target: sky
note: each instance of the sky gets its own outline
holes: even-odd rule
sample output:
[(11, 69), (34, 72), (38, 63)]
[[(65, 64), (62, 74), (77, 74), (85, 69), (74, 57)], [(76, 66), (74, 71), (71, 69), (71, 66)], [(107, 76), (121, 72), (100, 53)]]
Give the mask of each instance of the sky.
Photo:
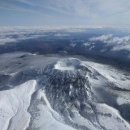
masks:
[(123, 27), (129, 27), (130, 25), (130, 0), (0, 0), (0, 26), (104, 26)]

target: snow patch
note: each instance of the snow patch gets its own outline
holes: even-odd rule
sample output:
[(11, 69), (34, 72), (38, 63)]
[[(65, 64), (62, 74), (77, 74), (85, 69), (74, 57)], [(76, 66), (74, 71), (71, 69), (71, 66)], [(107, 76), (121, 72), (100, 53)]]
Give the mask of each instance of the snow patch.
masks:
[(75, 69), (73, 65), (67, 65), (66, 62), (60, 61), (59, 61), (54, 65), (54, 69), (60, 70), (63, 71), (74, 71)]

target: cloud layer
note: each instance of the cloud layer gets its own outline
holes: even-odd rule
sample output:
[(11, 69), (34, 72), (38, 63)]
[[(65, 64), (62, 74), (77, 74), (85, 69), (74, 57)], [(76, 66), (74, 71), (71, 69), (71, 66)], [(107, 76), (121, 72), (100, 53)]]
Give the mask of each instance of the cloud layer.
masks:
[(90, 41), (95, 42), (99, 41), (100, 42), (105, 45), (106, 49), (108, 47), (111, 47), (111, 51), (119, 51), (123, 50), (130, 51), (130, 36), (124, 36), (122, 37), (114, 36), (111, 34), (107, 35), (103, 35), (96, 37), (94, 37), (90, 38)]
[[(3, 47), (7, 43), (14, 43), (12, 44), (7, 44), (8, 47), (10, 47), (10, 45), (16, 45), (19, 47), (20, 44), (24, 44), (26, 50), (27, 45), (25, 44), (27, 43), (31, 48), (31, 46), (34, 40), (35, 42), (33, 43), (37, 46), (42, 46), (43, 44), (43, 48), (44, 50), (44, 39), (46, 44), (46, 39), (49, 40), (51, 39), (53, 41), (57, 40), (57, 41), (62, 39), (63, 40), (67, 39), (69, 41), (68, 42), (62, 44), (61, 42), (55, 42), (57, 46), (57, 47), (62, 45), (64, 50), (66, 48), (66, 44), (67, 44), (67, 46), (70, 41), (70, 49), (72, 49), (75, 53), (75, 50), (79, 51), (85, 53), (83, 54), (89, 53), (93, 55), (98, 55), (111, 57), (115, 58), (124, 59), (130, 60), (130, 32), (124, 34), (124, 33), (115, 34), (112, 29), (111, 34), (105, 33), (109, 30), (100, 28), (98, 29), (83, 29), (79, 28), (75, 29), (71, 28), (72, 29), (64, 28), (66, 27), (56, 29), (48, 28), (31, 28), (23, 27), (11, 28), (5, 27), (7, 28), (2, 27), (4, 28), (0, 28), (0, 46)], [(25, 42), (21, 40), (25, 40), (30, 41), (31, 42)], [(50, 40), (50, 45), (48, 42), (48, 45), (52, 46), (51, 45), (51, 41)], [(73, 39), (78, 39), (76, 40), (71, 40)], [(42, 49), (42, 48), (38, 48), (38, 49)], [(99, 31), (103, 30), (102, 31), (102, 32)]]

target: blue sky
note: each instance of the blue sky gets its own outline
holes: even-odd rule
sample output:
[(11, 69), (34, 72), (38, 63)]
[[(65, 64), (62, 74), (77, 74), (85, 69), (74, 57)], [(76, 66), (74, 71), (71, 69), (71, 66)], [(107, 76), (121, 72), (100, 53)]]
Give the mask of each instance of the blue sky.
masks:
[(64, 25), (67, 26), (80, 26), (78, 25), (85, 26), (110, 26), (125, 27), (129, 27), (130, 25), (130, 0), (0, 0), (0, 25), (3, 26), (46, 26), (44, 25), (60, 26)]

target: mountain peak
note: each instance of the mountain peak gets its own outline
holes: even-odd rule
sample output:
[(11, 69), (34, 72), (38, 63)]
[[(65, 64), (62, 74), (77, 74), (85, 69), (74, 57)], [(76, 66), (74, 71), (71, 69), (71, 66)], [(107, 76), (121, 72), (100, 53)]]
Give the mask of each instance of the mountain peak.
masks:
[(86, 78), (87, 73), (90, 73), (89, 69), (84, 65), (82, 63), (80, 60), (72, 58), (67, 58), (60, 60), (55, 63), (49, 65), (45, 68), (44, 73), (45, 71), (45, 76), (43, 80), (45, 88), (46, 95), (54, 109), (58, 111), (62, 111), (65, 110), (67, 104), (70, 104), (75, 106), (76, 107), (81, 107), (85, 102), (91, 98), (91, 91), (87, 77)]

